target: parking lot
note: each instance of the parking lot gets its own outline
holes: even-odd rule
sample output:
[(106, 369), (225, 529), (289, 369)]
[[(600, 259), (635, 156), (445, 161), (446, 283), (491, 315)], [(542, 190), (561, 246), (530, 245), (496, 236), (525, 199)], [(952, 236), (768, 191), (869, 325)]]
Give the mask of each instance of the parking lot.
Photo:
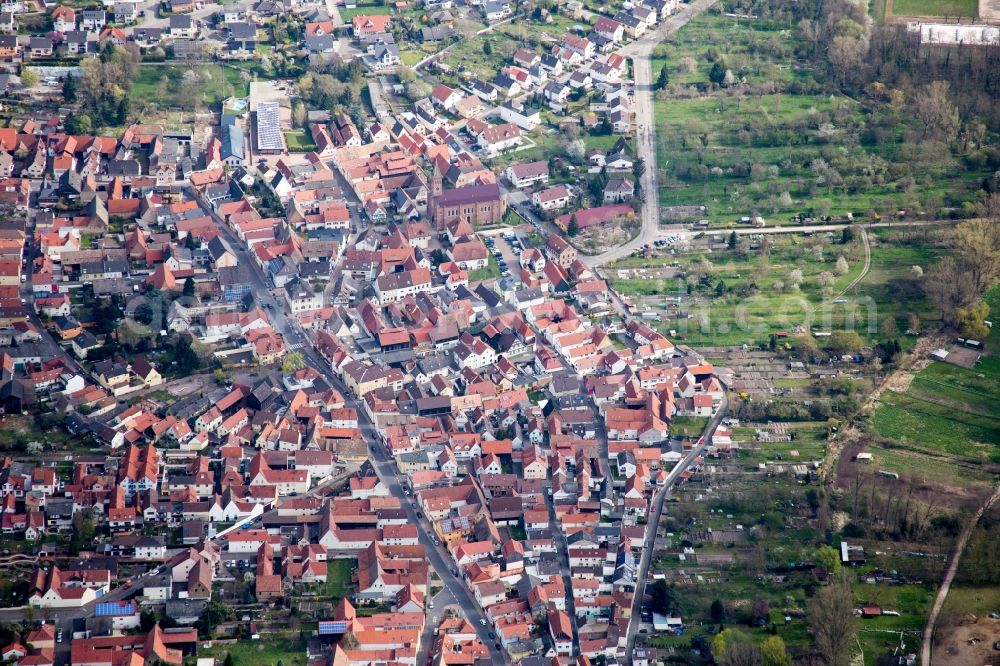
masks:
[(484, 242), (496, 261), (501, 271), (501, 277), (510, 277), (514, 271), (519, 270), (519, 258), (523, 248), (515, 238), (512, 232), (504, 232), (503, 235), (485, 237)]

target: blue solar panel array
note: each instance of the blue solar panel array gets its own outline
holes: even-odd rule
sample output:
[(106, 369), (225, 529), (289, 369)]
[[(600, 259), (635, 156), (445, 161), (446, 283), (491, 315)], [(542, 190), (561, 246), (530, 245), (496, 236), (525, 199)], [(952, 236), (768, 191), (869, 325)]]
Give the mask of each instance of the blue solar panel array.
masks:
[(320, 621), (318, 624), (318, 635), (327, 635), (344, 634), (347, 630), (347, 621)]
[(96, 604), (96, 615), (106, 617), (110, 616), (131, 615), (135, 613), (135, 606), (133, 602), (105, 602)]

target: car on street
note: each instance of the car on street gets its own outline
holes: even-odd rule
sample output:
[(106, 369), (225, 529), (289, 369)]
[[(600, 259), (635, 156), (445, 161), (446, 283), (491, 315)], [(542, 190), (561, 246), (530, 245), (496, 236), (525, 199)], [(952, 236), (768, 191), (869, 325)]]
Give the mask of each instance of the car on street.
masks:
[(479, 621), (482, 626), (486, 626), (486, 624), (487, 624), (485, 619), (480, 618), (480, 620)]

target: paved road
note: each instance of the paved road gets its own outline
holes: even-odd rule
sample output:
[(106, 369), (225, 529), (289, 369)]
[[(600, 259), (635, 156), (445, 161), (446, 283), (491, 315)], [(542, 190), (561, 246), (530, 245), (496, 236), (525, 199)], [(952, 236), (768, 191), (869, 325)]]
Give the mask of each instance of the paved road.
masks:
[(696, 0), (688, 5), (682, 5), (681, 11), (667, 18), (653, 32), (621, 49), (621, 54), (633, 57), (635, 97), (635, 119), (637, 130), (637, 153), (639, 158), (645, 162), (646, 168), (641, 181), (641, 188), (645, 198), (641, 213), (641, 231), (635, 238), (624, 244), (599, 255), (583, 257), (583, 262), (591, 267), (598, 267), (610, 262), (627, 256), (643, 245), (656, 239), (659, 232), (659, 212), (656, 149), (656, 131), (653, 104), (653, 76), (651, 70), (651, 58), (654, 48), (668, 36), (678, 30), (713, 5), (717, 0)]
[(644, 544), (636, 577), (636, 586), (632, 607), (626, 646), (626, 662), (631, 665), (631, 655), (634, 647), (637, 629), (641, 623), (641, 606), (649, 573), (649, 569), (663, 507), (663, 503), (667, 493), (675, 486), (681, 474), (691, 466), (695, 459), (702, 455), (708, 446), (712, 434), (725, 416), (728, 406), (725, 398), (707, 426), (699, 444), (692, 449), (671, 471), (664, 486), (656, 492), (652, 500), (647, 524)]
[(458, 607), (457, 602), (449, 589), (445, 586), (432, 599), (434, 608), (427, 607), (424, 629), (421, 635), (419, 646), (416, 657), (416, 665), (421, 666), (427, 663), (435, 640), (434, 630), (439, 626), (446, 610), (450, 607)]

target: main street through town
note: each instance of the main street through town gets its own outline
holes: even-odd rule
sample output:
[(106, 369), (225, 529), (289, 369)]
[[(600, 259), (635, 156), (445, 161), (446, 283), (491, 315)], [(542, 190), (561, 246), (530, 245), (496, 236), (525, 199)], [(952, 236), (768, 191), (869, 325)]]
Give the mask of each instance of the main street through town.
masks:
[[(435, 536), (427, 518), (418, 518), (418, 510), (411, 497), (406, 496), (395, 471), (382, 449), (380, 437), (362, 405), (334, 372), (327, 361), (317, 352), (300, 326), (287, 317), (281, 304), (275, 300), (262, 269), (247, 253), (243, 244), (221, 218), (213, 213), (213, 219), (223, 236), (238, 255), (240, 262), (250, 267), (255, 296), (268, 312), (275, 329), (282, 333), (291, 348), (301, 352), (306, 363), (322, 374), (327, 381), (343, 395), (347, 406), (355, 409), (363, 436), (368, 446), (373, 466), (381, 481), (400, 502), (406, 511), (409, 522), (417, 527), (419, 540), (425, 548), (428, 560), (444, 587), (472, 624), (485, 645), (493, 646), (496, 640), (490, 638), (489, 624), (464, 582), (453, 572), (454, 568), (442, 546), (435, 545)], [(505, 651), (494, 649), (492, 659), (494, 666), (502, 666), (511, 663)]]

